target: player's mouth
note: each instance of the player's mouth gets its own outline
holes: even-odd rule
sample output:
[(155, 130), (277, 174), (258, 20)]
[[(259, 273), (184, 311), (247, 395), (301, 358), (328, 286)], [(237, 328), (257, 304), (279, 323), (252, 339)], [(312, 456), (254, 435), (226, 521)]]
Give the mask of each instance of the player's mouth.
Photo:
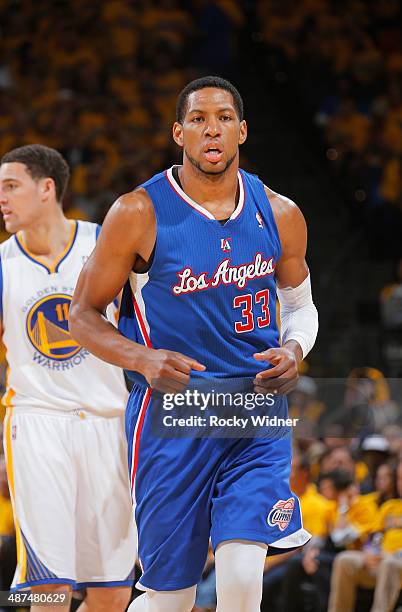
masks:
[(223, 151), (220, 146), (213, 144), (215, 145), (207, 145), (204, 149), (204, 155), (208, 162), (213, 163), (217, 163), (221, 161), (223, 156)]
[(1, 211), (2, 215), (4, 220), (7, 220), (13, 213), (8, 209), (2, 208)]

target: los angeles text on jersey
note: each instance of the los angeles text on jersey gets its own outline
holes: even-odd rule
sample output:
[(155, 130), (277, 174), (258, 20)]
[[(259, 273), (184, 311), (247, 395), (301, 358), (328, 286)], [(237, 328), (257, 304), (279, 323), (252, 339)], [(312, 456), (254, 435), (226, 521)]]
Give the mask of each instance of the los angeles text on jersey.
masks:
[(225, 285), (235, 284), (239, 289), (244, 289), (249, 281), (260, 277), (273, 275), (275, 268), (274, 258), (265, 259), (261, 253), (257, 253), (252, 262), (245, 263), (238, 266), (232, 265), (229, 257), (219, 263), (211, 278), (208, 278), (208, 272), (203, 272), (198, 275), (194, 275), (192, 268), (188, 266), (176, 274), (179, 280), (179, 284), (174, 285), (172, 289), (174, 295), (205, 290), (211, 288), (217, 287), (222, 284)]

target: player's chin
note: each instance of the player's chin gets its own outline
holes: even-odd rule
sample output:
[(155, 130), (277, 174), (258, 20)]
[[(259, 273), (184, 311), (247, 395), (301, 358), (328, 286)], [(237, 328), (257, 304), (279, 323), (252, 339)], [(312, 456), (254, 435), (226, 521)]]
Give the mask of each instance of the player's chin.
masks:
[(223, 161), (215, 162), (208, 162), (208, 161), (201, 164), (200, 165), (203, 172), (207, 174), (221, 174), (226, 171), (227, 167), (227, 165), (226, 161), (222, 160)]
[(11, 234), (14, 234), (20, 231), (22, 228), (19, 222), (15, 220), (4, 220), (4, 223), (6, 231)]

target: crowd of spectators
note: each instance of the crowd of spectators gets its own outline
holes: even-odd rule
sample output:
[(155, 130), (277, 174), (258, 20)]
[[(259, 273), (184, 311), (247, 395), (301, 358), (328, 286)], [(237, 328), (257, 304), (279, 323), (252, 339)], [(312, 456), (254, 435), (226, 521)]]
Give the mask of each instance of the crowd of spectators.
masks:
[(382, 341), (382, 350), (384, 359), (388, 366), (388, 372), (390, 376), (400, 376), (402, 373), (402, 259), (398, 259), (395, 263), (395, 270), (393, 282), (389, 283), (383, 287), (380, 293), (380, 310)]
[(376, 221), (376, 230), (380, 217), (391, 234), (396, 219), (402, 219), (402, 6), (399, 0), (261, 0), (258, 7), (259, 21), (266, 50), (276, 66), (277, 80), (291, 79), (293, 90), (292, 100), (296, 113), (302, 108), (314, 117), (325, 141), (330, 167), (344, 189), (344, 194), (349, 200), (361, 223), (362, 216)]
[(175, 0), (159, 0), (152, 2), (141, 0), (100, 0), (96, 2), (81, 2), (77, 0), (39, 0), (33, 3), (28, 0), (16, 0), (0, 5), (0, 155), (19, 145), (36, 142), (57, 148), (65, 156), (72, 169), (72, 178), (66, 204), (72, 215), (101, 222), (114, 197), (131, 189), (177, 159), (178, 154), (171, 137), (177, 95), (186, 82), (197, 75), (197, 69), (208, 69), (214, 53), (224, 70), (231, 57), (232, 31), (242, 24), (243, 14), (237, 2), (229, 0), (182, 2)]
[(173, 117), (176, 95), (187, 80), (185, 61), (193, 24), (189, 11), (182, 10), (173, 0), (161, 0), (152, 8), (147, 8), (144, 3), (119, 0), (96, 2), (51, 2), (44, 0), (33, 3), (23, 1), (14, 3), (14, 11), (4, 2), (2, 23), (7, 24), (1, 36), (0, 85), (0, 154), (22, 144), (38, 142), (61, 150), (72, 168), (72, 178), (67, 205), (74, 209), (72, 213), (93, 220), (102, 220), (115, 195), (128, 190), (162, 167), (169, 143), (169, 125)]

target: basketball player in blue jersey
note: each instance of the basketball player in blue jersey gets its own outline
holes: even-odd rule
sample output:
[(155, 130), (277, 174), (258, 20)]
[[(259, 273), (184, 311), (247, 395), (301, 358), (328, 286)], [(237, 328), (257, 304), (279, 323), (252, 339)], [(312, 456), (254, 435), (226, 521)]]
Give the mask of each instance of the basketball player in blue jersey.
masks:
[(71, 606), (57, 603), (57, 590), (87, 589), (87, 595), (79, 608), (80, 612), (124, 612), (129, 601), (133, 579), (135, 535), (126, 466), (126, 444), (124, 428), (124, 415), (127, 393), (122, 371), (96, 358), (71, 339), (68, 327), (68, 313), (73, 291), (83, 263), (94, 248), (99, 228), (97, 224), (67, 219), (63, 213), (62, 202), (69, 175), (68, 164), (56, 150), (40, 145), (28, 145), (9, 152), (2, 158), (0, 168), (0, 205), (6, 228), (13, 235), (0, 245), (0, 317), (9, 370), (6, 393), (2, 401), (7, 407), (4, 425), (4, 442), (8, 477), (15, 521), (18, 558), (13, 587), (32, 590), (34, 596), (39, 597), (38, 591), (48, 591), (50, 605), (32, 605), (36, 612), (68, 611)]
[[(80, 276), (70, 312), (71, 335), (99, 357), (125, 369), (134, 382), (126, 413), (130, 474), (139, 540), (139, 559), (143, 573), (138, 585), (144, 592), (129, 608), (131, 612), (190, 612), (194, 604), (196, 588), (204, 566), (210, 536), (216, 559), (218, 612), (256, 612), (260, 607), (265, 556), (301, 547), (311, 537), (303, 528), (298, 500), (290, 490), (291, 436), (216, 439), (212, 437), (170, 439), (156, 435), (151, 426), (152, 414), (161, 409), (158, 391), (174, 394), (197, 381), (234, 379), (252, 381), (258, 391), (278, 393), (278, 409), (286, 410), (285, 394), (296, 383), (298, 364), (313, 346), (318, 328), (317, 312), (312, 300), (309, 272), (306, 262), (306, 225), (296, 204), (266, 188), (258, 178), (239, 169), (239, 147), (247, 138), (241, 96), (232, 84), (218, 77), (208, 77), (191, 82), (179, 95), (173, 138), (183, 150), (183, 164), (157, 175), (132, 192), (119, 198), (108, 214), (95, 249)], [(118, 332), (103, 316), (104, 307), (125, 286)], [(276, 323), (276, 294), (281, 306), (281, 343)]]

